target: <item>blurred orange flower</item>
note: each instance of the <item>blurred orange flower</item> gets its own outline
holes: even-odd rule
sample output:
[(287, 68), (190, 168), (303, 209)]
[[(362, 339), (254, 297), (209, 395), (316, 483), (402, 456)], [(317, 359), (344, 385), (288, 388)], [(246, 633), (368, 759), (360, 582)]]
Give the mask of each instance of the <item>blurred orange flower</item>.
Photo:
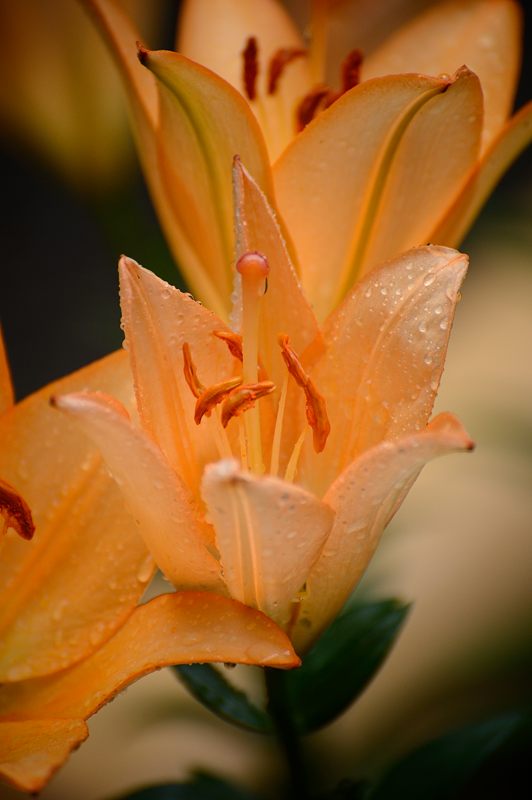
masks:
[[(0, 552), (0, 776), (21, 790), (37, 792), (88, 734), (86, 719), (128, 684), (148, 672), (168, 664), (217, 661), (289, 667), (299, 663), (286, 636), (265, 616), (227, 598), (197, 591), (165, 594), (138, 606), (155, 566), (130, 514), (125, 510), (120, 491), (108, 475), (97, 452), (90, 448), (75, 424), (49, 407), (50, 395), (99, 386), (127, 403), (132, 392), (125, 354), (116, 354), (47, 387), (16, 406), (11, 406), (12, 394), (2, 344), (0, 363), (0, 436), (3, 444), (0, 453), (0, 522), (4, 522)], [(15, 532), (31, 536), (32, 528), (27, 502), (31, 508), (37, 532), (29, 542)]]
[[(324, 318), (361, 276), (383, 260), (426, 242), (457, 246), (500, 176), (532, 138), (532, 104), (508, 122), (520, 61), (520, 13), (513, 0), (476, 0), (470, 3), (442, 2), (402, 28), (360, 64), (360, 56), (352, 54), (346, 63), (343, 87), (315, 89), (326, 76), (324, 51), (335, 52), (335, 39), (324, 40), (330, 18), (351, 4), (316, 1), (312, 6), (320, 21), (308, 47), (280, 3), (270, 0), (186, 0), (177, 53), (141, 51), (142, 69), (137, 60), (136, 31), (115, 0), (83, 0), (107, 39), (118, 62), (128, 90), (140, 156), (161, 223), (192, 292), (220, 315), (227, 318), (232, 277), (230, 267), (234, 247), (230, 172), (232, 156), (240, 155), (290, 232), (289, 246), (304, 288), (320, 319)], [(312, 121), (298, 134), (298, 122)]]

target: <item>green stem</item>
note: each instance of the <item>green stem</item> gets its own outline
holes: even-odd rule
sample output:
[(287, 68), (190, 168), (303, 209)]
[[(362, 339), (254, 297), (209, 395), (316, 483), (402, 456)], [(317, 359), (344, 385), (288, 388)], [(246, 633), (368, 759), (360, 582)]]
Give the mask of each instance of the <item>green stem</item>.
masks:
[(309, 800), (310, 795), (301, 742), (287, 703), (285, 677), (283, 671), (266, 667), (264, 671), (268, 700), (268, 711), (273, 721), (278, 744), (284, 755), (287, 765), (290, 782), (290, 793), (286, 796), (294, 800)]

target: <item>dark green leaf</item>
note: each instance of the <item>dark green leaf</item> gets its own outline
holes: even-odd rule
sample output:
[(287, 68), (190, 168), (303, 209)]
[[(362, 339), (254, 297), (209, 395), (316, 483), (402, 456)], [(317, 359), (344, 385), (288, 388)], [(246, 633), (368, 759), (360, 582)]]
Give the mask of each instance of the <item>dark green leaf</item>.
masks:
[[(450, 733), (421, 747), (389, 770), (368, 795), (368, 800), (400, 800), (404, 798), (411, 800), (447, 800), (477, 796), (487, 797), (485, 793), (478, 795), (471, 790), (470, 783), (475, 775), (479, 775), (483, 768), (500, 764), (514, 752), (518, 754), (526, 750), (530, 755), (532, 743), (532, 714), (528, 712), (516, 712), (503, 715), (483, 723), (478, 723)], [(511, 757), (506, 763), (508, 779), (512, 781)], [(506, 782), (506, 790), (510, 790), (510, 784)], [(511, 796), (505, 792), (501, 796)]]
[(304, 658), (302, 667), (283, 674), (286, 699), (296, 729), (301, 733), (308, 733), (328, 724), (346, 709), (363, 690), (381, 665), (391, 648), (408, 613), (408, 607), (393, 599), (377, 602), (353, 605), (340, 615)]
[(127, 795), (122, 796), (116, 800), (259, 800), (258, 796), (249, 794), (222, 780), (209, 775), (200, 774), (185, 784), (176, 783), (153, 786), (144, 788)]
[(173, 668), (182, 682), (195, 698), (211, 711), (225, 720), (244, 728), (255, 732), (268, 733), (272, 732), (272, 724), (270, 718), (265, 712), (254, 705), (243, 692), (234, 687), (216, 668), (209, 664), (179, 665)]

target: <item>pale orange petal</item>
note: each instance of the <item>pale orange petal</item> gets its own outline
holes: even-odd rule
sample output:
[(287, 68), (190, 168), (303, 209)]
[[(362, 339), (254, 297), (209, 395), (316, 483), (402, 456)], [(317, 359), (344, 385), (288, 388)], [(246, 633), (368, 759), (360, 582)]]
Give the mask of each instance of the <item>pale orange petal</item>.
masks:
[(467, 267), (467, 257), (447, 248), (426, 247), (410, 251), (384, 265), (361, 282), (328, 321), (325, 329), (326, 353), (311, 373), (315, 385), (325, 398), (331, 425), (331, 432), (324, 451), (317, 455), (306, 445), (299, 479), (320, 496), (332, 480), (360, 453), (382, 440), (394, 438), (424, 428), (430, 415), (442, 372), (459, 288)]
[[(139, 63), (137, 44), (140, 38), (131, 21), (115, 0), (82, 0), (98, 27), (119, 67), (128, 97), (139, 156), (158, 216), (175, 258), (195, 295), (221, 314), (228, 309), (223, 293), (213, 280), (219, 265), (219, 256), (214, 264), (203, 261), (204, 248), (194, 235), (197, 229), (186, 209), (177, 202), (178, 195), (172, 195), (165, 172), (167, 167), (158, 150), (159, 138), (159, 99), (156, 80), (152, 74)], [(193, 180), (183, 187), (188, 195), (194, 197), (195, 186)], [(203, 213), (200, 209), (200, 218), (208, 218), (209, 207)]]
[(161, 595), (144, 605), (139, 606), (113, 638), (91, 656), (75, 667), (58, 675), (24, 682), (0, 689), (0, 714), (3, 719), (20, 720), (43, 718), (83, 719), (89, 717), (130, 683), (158, 668), (174, 664), (216, 662), (252, 664), (283, 668), (296, 667), (299, 662), (286, 635), (266, 616), (233, 600), (214, 594), (198, 592), (185, 592)]
[(403, 27), (374, 53), (363, 66), (363, 79), (391, 73), (418, 72), (433, 75), (452, 73), (464, 63), (480, 78), (485, 100), (485, 120), (482, 146), (487, 147), (500, 130), (511, 110), (519, 72), (521, 52), (521, 11), (515, 0), (451, 0), (439, 3)]
[(296, 485), (270, 476), (257, 477), (248, 472), (240, 471), (235, 461), (225, 460), (206, 467), (202, 491), (216, 534), (216, 540), (221, 559), (223, 573), (230, 595), (260, 610), (284, 626), (289, 621), (293, 600), (301, 588), (331, 528), (333, 517), (330, 507)]
[(414, 75), (382, 77), (362, 84), (346, 93), (327, 110), (323, 112), (294, 140), (274, 167), (277, 206), (294, 242), (301, 267), (303, 286), (319, 317), (323, 318), (348, 288), (346, 282), (352, 272), (353, 258), (371, 226), (388, 170), (403, 136), (409, 125), (425, 104), (448, 89), (448, 81)]
[[(359, 260), (353, 267), (353, 276), (360, 276), (377, 264), (412, 247), (435, 241), (431, 236), (435, 221), (439, 219), (464, 186), (465, 177), (478, 159), (482, 131), (483, 113), (482, 91), (477, 77), (465, 68), (457, 73), (456, 79), (444, 94), (433, 99), (422, 108), (406, 131), (389, 168), (381, 194), (376, 200), (377, 207), (373, 215), (373, 224), (367, 234), (366, 248), (361, 247), (354, 260)], [(447, 239), (437, 240), (449, 245)]]
[(222, 296), (229, 298), (232, 286), (231, 267), (234, 251), (231, 168), (236, 153), (243, 158), (264, 190), (271, 195), (271, 179), (268, 157), (259, 126), (245, 101), (235, 89), (212, 72), (179, 54), (165, 51), (143, 51), (142, 62), (157, 77), (160, 100), (160, 117), (157, 139), (162, 180), (172, 204), (175, 216), (180, 221), (201, 261)]
[(115, 403), (100, 394), (79, 393), (57, 396), (54, 401), (57, 407), (75, 419), (94, 445), (99, 448), (109, 470), (123, 493), (126, 504), (134, 517), (140, 533), (158, 565), (169, 580), (178, 588), (221, 588), (218, 564), (206, 548), (201, 524), (197, 512), (192, 506), (190, 495), (159, 449), (142, 430), (135, 428), (127, 417), (117, 409)]
[(3, 335), (2, 329), (0, 326), (0, 416), (13, 405), (14, 399), (14, 394), (8, 360)]
[(435, 242), (443, 242), (455, 247), (461, 242), (497, 183), (516, 158), (522, 153), (532, 140), (532, 103), (528, 103), (510, 120), (470, 174), (457, 199), (445, 213), (429, 236), (429, 240)]
[(352, 463), (337, 479), (329, 489), (324, 499), (336, 512), (335, 522), (328, 540), (308, 580), (297, 623), (292, 637), (299, 652), (304, 652), (322, 631), (337, 615), (366, 568), (377, 546), (382, 531), (398, 508), (424, 464), (431, 459), (455, 451), (472, 449), (473, 444), (458, 420), (450, 414), (440, 414), (425, 431), (390, 441), (385, 441), (367, 451)]
[(126, 355), (117, 353), (46, 387), (22, 402), (0, 418), (0, 476), (18, 491), (29, 505), (37, 529), (32, 541), (24, 541), (12, 531), (2, 538), (0, 554), (0, 682), (18, 680), (59, 670), (84, 657), (111, 635), (130, 613), (145, 588), (148, 577), (143, 566), (148, 553), (123, 502), (121, 494), (109, 476), (98, 453), (75, 424), (50, 407), (49, 400), (54, 393), (95, 389), (107, 390), (126, 402), (133, 396)]
[(250, 103), (260, 122), (269, 147), (270, 157), (275, 158), (286, 146), (295, 133), (295, 110), (297, 102), (312, 88), (307, 59), (303, 57), (296, 58), (284, 68), (274, 95), (268, 95), (268, 77), (270, 60), (282, 48), (304, 50), (305, 43), (288, 15), (277, 0), (222, 0), (189, 0), (184, 4), (179, 31), (177, 49), (190, 58), (206, 66), (221, 76), (247, 97), (243, 77), (243, 52), (250, 37), (256, 38), (258, 54), (257, 99)]
[[(260, 342), (259, 346), (262, 362), (270, 379), (280, 387), (287, 371), (281, 358), (278, 340), (279, 333), (287, 333), (290, 337), (292, 345), (300, 355), (320, 336), (318, 325), (313, 311), (303, 294), (276, 217), (265, 196), (245, 167), (240, 161), (235, 161), (234, 173), (236, 252), (237, 258), (250, 251), (258, 251), (266, 257), (270, 270), (268, 276), (268, 288), (261, 301), (260, 322)], [(237, 307), (235, 316), (240, 318), (241, 310)]]
[(81, 744), (88, 736), (88, 728), (83, 720), (32, 719), (28, 721), (0, 721), (0, 776), (9, 783), (21, 791), (34, 793), (40, 791), (73, 750)]
[(206, 419), (198, 426), (194, 421), (195, 398), (185, 381), (183, 370), (183, 345), (188, 344), (201, 383), (206, 387), (225, 381), (234, 375), (235, 361), (225, 344), (213, 335), (215, 331), (228, 330), (216, 315), (141, 267), (133, 261), (124, 257), (120, 263), (121, 301), (126, 342), (131, 361), (138, 407), (143, 427), (158, 444), (172, 466), (193, 493), (198, 492), (203, 462), (220, 457), (215, 447), (213, 426), (217, 424), (214, 418)]

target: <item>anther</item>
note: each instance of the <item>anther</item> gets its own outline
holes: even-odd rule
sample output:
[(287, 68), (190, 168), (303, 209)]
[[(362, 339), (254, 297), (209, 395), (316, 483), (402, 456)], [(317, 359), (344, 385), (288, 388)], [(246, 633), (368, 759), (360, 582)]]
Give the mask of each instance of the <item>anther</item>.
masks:
[(268, 86), (267, 90), (269, 95), (274, 95), (278, 87), (279, 81), (286, 67), (293, 61), (306, 55), (305, 49), (292, 47), (293, 48), (281, 48), (276, 51), (270, 59), (268, 77)]
[(243, 361), (243, 353), (242, 336), (231, 331), (219, 330), (221, 331), (213, 331), (213, 335), (222, 341), (225, 342), (232, 356), (241, 362)]
[(252, 408), (257, 400), (273, 392), (276, 388), (274, 383), (270, 381), (265, 381), (254, 384), (248, 384), (241, 386), (230, 393), (226, 398), (222, 406), (221, 421), (224, 428), (228, 425), (229, 421), (233, 418)]
[(342, 63), (341, 67), (342, 85), (342, 94), (355, 87), (360, 83), (360, 73), (363, 60), (363, 55), (361, 51), (357, 49), (353, 49), (346, 57)]
[(205, 415), (209, 416), (214, 408), (220, 403), (235, 389), (242, 383), (242, 377), (236, 377), (229, 380), (212, 386), (206, 389), (196, 402), (195, 413), (194, 418), (198, 426)]
[(325, 103), (327, 98), (330, 94), (330, 90), (326, 87), (317, 87), (304, 96), (300, 102), (296, 110), (296, 128), (299, 133), (314, 119), (320, 109)]
[(258, 71), (258, 49), (256, 37), (249, 37), (242, 52), (243, 62), (243, 82), (246, 95), (251, 102), (256, 98), (256, 87)]
[(0, 514), (4, 519), (4, 524), (3, 528), (4, 532), (9, 528), (14, 529), (23, 539), (30, 540), (33, 536), (35, 529), (30, 508), (26, 502), (14, 488), (4, 481), (0, 479)]
[(183, 370), (185, 379), (191, 391), (196, 398), (199, 398), (205, 390), (205, 388), (198, 377), (195, 365), (193, 362), (189, 345), (186, 341), (182, 347), (184, 361)]
[(311, 379), (305, 371), (295, 351), (290, 347), (289, 338), (286, 334), (281, 334), (278, 338), (282, 356), (289, 371), (297, 383), (304, 391), (306, 402), (306, 415), (308, 423), (313, 431), (313, 445), (316, 452), (321, 452), (324, 448), (330, 432), (330, 424), (327, 413), (325, 399), (317, 390)]

